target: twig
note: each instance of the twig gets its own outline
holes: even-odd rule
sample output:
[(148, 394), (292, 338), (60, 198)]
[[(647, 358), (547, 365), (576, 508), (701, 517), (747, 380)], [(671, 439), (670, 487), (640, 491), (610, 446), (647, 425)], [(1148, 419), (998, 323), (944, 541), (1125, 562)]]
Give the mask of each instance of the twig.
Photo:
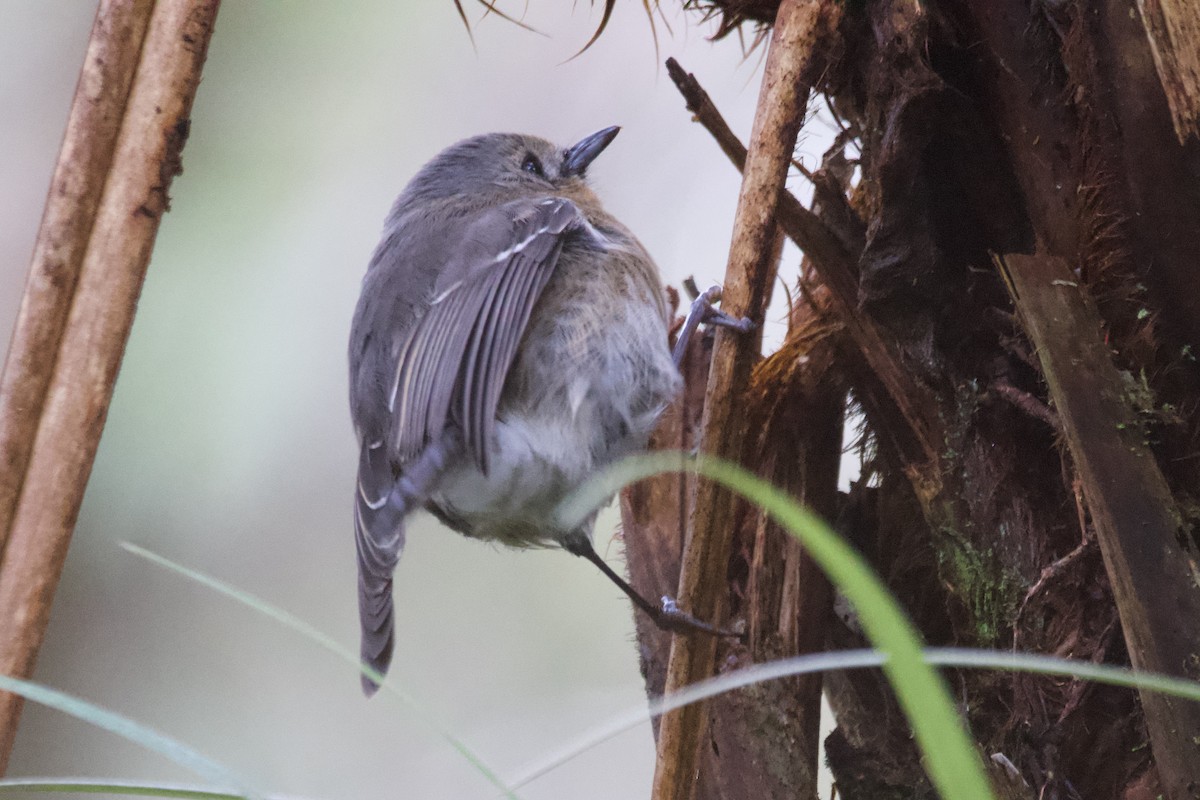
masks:
[[(880, 427), (889, 430), (909, 429), (909, 441), (896, 442), (911, 464), (937, 464), (942, 440), (936, 413), (937, 406), (927, 389), (917, 382), (903, 364), (894, 346), (868, 315), (862, 314), (858, 306), (858, 260), (863, 248), (862, 241), (844, 242), (816, 214), (804, 207), (796, 197), (781, 186), (775, 217), (780, 228), (809, 258), (820, 280), (829, 290), (833, 310), (845, 326), (848, 334), (895, 407), (898, 425)], [(739, 171), (745, 172), (746, 150), (694, 76), (686, 71), (673, 59), (667, 59), (668, 72), (697, 121), (712, 135), (721, 149)]]
[[(1027, 591), (1014, 616), (1014, 628), (1019, 623), (1029, 602), (1047, 585), (1049, 581), (1057, 577), (1069, 566), (1093, 548), (1095, 544), (1094, 540), (1085, 537), (1075, 548), (1042, 569), (1038, 579), (1032, 587)], [(1017, 644), (1014, 640), (1014, 651)]]
[(1057, 414), (1045, 403), (1033, 395), (1015, 386), (1005, 378), (1001, 377), (993, 381), (990, 387), (997, 395), (1028, 415), (1044, 422), (1058, 434), (1062, 434), (1063, 430), (1061, 422)]
[[(770, 44), (737, 211), (724, 288), (724, 308), (728, 313), (761, 321), (767, 289), (776, 212), (805, 109), (814, 61), (823, 50), (822, 41), (836, 28), (831, 19), (841, 14), (841, 4), (819, 0), (785, 0), (780, 7)], [(683, 607), (702, 619), (718, 620), (723, 606), (733, 522), (733, 497), (710, 482), (700, 482), (697, 489), (693, 532), (684, 551), (679, 596)], [(718, 329), (707, 391), (700, 450), (723, 458), (740, 460), (747, 433), (742, 400), (759, 348), (759, 337)], [(706, 728), (707, 705), (698, 703), (668, 713), (660, 720), (658, 758), (652, 793), (653, 800), (686, 800), (693, 795), (699, 744)], [(716, 640), (705, 636), (674, 636), (665, 686), (668, 693), (713, 675)]]
[[(110, 163), (99, 157), (88, 163), (97, 173), (85, 183), (104, 186), (90, 224), (80, 222), (77, 229), (90, 231), (36, 432), (36, 447), (29, 459), (0, 569), (0, 673), (16, 677), (30, 676), (45, 632), (52, 600), (93, 461), (161, 215), (167, 210), (169, 182), (180, 170), (180, 155), (188, 132), (188, 118), (217, 11), (218, 0), (161, 0), (153, 5), (127, 102), (114, 102), (101, 117), (72, 116), (72, 124), (103, 123), (120, 127)], [(7, 766), (21, 708), (19, 697), (0, 693), (0, 772)], [(108, 36), (111, 18), (123, 2), (102, 3), (92, 36)], [(60, 159), (60, 174), (73, 157), (70, 132)], [(110, 100), (127, 100), (119, 93)]]
[(685, 100), (687, 109), (693, 113), (695, 121), (700, 123), (709, 132), (725, 154), (740, 172), (744, 172), (747, 152), (745, 147), (726, 122), (694, 75), (685, 71), (675, 58), (667, 58), (666, 65), (668, 74)]

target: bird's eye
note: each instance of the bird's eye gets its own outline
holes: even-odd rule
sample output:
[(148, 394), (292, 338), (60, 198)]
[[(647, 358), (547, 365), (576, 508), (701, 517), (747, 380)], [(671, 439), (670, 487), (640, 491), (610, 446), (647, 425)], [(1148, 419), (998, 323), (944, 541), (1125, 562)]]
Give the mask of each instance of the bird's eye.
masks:
[(543, 167), (539, 159), (531, 153), (527, 153), (521, 165), (522, 170), (526, 171), (541, 177), (545, 177)]

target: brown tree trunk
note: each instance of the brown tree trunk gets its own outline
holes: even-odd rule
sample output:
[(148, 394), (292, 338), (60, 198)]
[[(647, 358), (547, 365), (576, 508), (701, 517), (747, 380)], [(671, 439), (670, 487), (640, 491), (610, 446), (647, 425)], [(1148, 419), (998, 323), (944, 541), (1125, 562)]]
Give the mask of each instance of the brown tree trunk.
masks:
[[(782, 350), (758, 366), (750, 413), (757, 414), (746, 461), (818, 508), (870, 559), (931, 643), (1011, 649), (1145, 667), (1195, 678), (1200, 635), (1195, 534), (1200, 515), (1200, 273), (1194, 260), (1200, 251), (1200, 6), (1175, 0), (983, 3), (884, 1), (846, 5), (841, 27), (822, 50), (836, 55), (817, 83), (846, 130), (815, 177), (817, 206), (809, 213), (783, 196), (777, 220), (809, 258), (801, 316)], [(1179, 800), (1200, 797), (1197, 709), (1126, 690), (1035, 676), (961, 672), (951, 676), (981, 750), (998, 766), (997, 788), (1007, 796)], [(759, 689), (711, 706), (701, 772), (703, 797), (809, 797), (808, 685), (796, 681)], [(804, 600), (803, 558), (743, 509), (726, 572), (730, 608), (750, 629), (750, 644), (717, 654), (724, 669), (808, 648), (819, 630), (830, 648), (864, 645), (851, 616), (832, 617), (818, 587)], [(890, 691), (876, 672), (827, 675), (824, 687), (839, 724), (826, 746), (841, 798), (934, 797)], [(679, 515), (660, 504), (683, 493), (665, 483), (633, 490), (625, 497), (626, 539), (633, 577), (646, 592), (669, 592), (678, 559)], [(837, 500), (821, 481), (842, 418), (838, 387), (847, 387), (867, 422), (869, 455), (861, 482)], [(713, 1), (726, 33), (744, 24), (770, 25), (778, 2)], [(661, 689), (663, 639), (641, 632), (649, 690)], [(676, 417), (661, 444), (691, 446)], [(716, 130), (693, 88), (687, 104), (710, 130)], [(851, 190), (842, 179), (855, 155), (860, 172)], [(718, 132), (725, 152), (737, 161), (737, 148)], [(1004, 254), (1007, 276), (993, 266), (993, 254)], [(692, 395), (689, 425), (703, 399)]]

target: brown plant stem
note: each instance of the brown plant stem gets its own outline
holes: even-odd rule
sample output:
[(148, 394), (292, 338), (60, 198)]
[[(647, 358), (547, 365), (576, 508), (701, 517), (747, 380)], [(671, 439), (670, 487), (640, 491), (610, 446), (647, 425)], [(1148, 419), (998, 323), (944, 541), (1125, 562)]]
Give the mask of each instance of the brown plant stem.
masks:
[(153, 4), (152, 0), (133, 2), (106, 0), (100, 4), (77, 86), (59, 157), (50, 188), (4, 370), (0, 380), (0, 550), (2, 554), (25, 477), (59, 344), (109, 167)]
[[(775, 227), (775, 213), (805, 109), (813, 64), (824, 50), (822, 42), (837, 27), (832, 23), (842, 6), (817, 0), (785, 0), (780, 6), (769, 49), (736, 216), (724, 287), (723, 307), (730, 313), (762, 321)], [(682, 607), (704, 619), (721, 620), (733, 523), (733, 496), (714, 484), (702, 481), (698, 483), (692, 533), (684, 548), (679, 594)], [(742, 400), (760, 347), (760, 338), (719, 330), (717, 334), (702, 424), (701, 451), (723, 458), (740, 461), (747, 432)], [(699, 745), (706, 731), (707, 705), (699, 702), (665, 714), (660, 723), (657, 764), (652, 791), (653, 800), (687, 800), (693, 794)], [(665, 680), (668, 693), (713, 675), (716, 640), (704, 636), (674, 636)]]
[[(36, 444), (30, 455), (0, 568), (0, 673), (18, 677), (30, 677), (43, 639), (53, 597), (103, 426), (161, 215), (168, 209), (168, 186), (180, 169), (180, 155), (188, 134), (189, 115), (218, 7), (218, 0), (158, 0), (151, 13), (126, 104), (111, 106), (105, 115), (72, 117), (72, 123), (100, 125), (98, 136), (121, 120), (111, 160), (96, 155), (85, 165), (95, 173), (83, 182), (90, 187), (103, 186), (91, 222), (77, 221), (75, 231), (91, 230), (84, 246), (76, 239), (69, 252), (84, 248), (76, 286), (37, 423)], [(0, 692), (0, 773), (7, 767), (22, 706), (20, 698)], [(105, 15), (121, 4), (104, 4), (92, 34), (105, 37), (112, 27)], [(59, 175), (76, 167), (61, 162), (74, 156), (69, 146), (61, 153)], [(0, 417), (10, 416), (12, 396), (7, 394)], [(85, 69), (80, 88), (88, 92), (89, 72)], [(38, 309), (37, 301), (26, 301), (24, 309)], [(53, 205), (60, 184), (56, 182), (50, 196)], [(20, 357), (7, 368), (22, 369)], [(19, 373), (10, 380), (16, 385), (23, 382)], [(125, 38), (126, 46), (135, 47), (136, 40)], [(58, 218), (49, 209), (46, 220)], [(76, 141), (69, 132), (66, 145)]]
[[(831, 372), (841, 349), (841, 325), (819, 309), (826, 293), (820, 289), (816, 297), (801, 299), (791, 308), (789, 335), (780, 349), (754, 367), (751, 412), (757, 439), (752, 451), (760, 461), (759, 474), (830, 523), (838, 516), (838, 479), (842, 448), (845, 390)], [(721, 718), (714, 717), (714, 738), (719, 744), (722, 784), (732, 789), (738, 780), (749, 787), (750, 776), (763, 776), (754, 797), (816, 797), (819, 757), (822, 675), (814, 674), (720, 701)], [(825, 650), (834, 594), (829, 580), (804, 548), (773, 520), (761, 513), (755, 515), (751, 563), (741, 606), (748, 622), (750, 658), (757, 662)], [(744, 707), (743, 728), (729, 735), (728, 706)], [(757, 770), (755, 763), (788, 763), (789, 770)], [(750, 752), (738, 771), (732, 762), (740, 750)]]

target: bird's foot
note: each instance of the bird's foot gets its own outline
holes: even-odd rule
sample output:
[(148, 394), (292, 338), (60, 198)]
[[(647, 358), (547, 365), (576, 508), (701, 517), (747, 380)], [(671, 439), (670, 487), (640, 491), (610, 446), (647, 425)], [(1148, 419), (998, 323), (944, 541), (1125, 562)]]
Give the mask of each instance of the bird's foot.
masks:
[(703, 621), (680, 609), (676, 601), (671, 597), (664, 595), (661, 599), (661, 607), (656, 614), (647, 612), (651, 618), (659, 628), (669, 632), (682, 634), (700, 632), (715, 636), (725, 637), (744, 640), (745, 636), (743, 632), (724, 629)]
[(714, 285), (701, 293), (695, 293), (694, 284), (688, 284), (688, 288), (695, 296), (688, 314), (678, 335), (673, 355), (674, 362), (677, 368), (681, 365), (691, 337), (695, 330), (702, 324), (724, 327), (743, 333), (753, 331), (757, 326), (755, 322), (747, 317), (735, 317), (717, 308), (715, 304), (720, 302), (723, 292), (721, 285)]

